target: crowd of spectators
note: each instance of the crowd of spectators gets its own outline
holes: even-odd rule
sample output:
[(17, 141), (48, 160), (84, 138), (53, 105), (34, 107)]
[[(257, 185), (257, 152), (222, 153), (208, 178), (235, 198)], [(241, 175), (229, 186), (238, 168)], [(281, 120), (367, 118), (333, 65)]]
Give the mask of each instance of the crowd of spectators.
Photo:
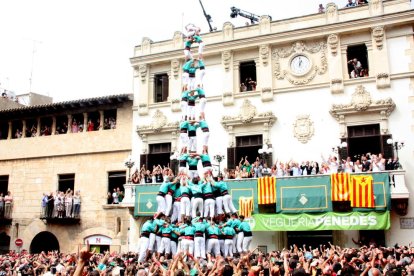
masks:
[(13, 203), (13, 196), (12, 196), (10, 191), (8, 191), (7, 194), (2, 194), (4, 193), (0, 192), (0, 218), (4, 218), (9, 219), (11, 218)]
[(110, 191), (108, 191), (107, 198), (107, 204), (118, 204), (122, 202), (124, 197), (124, 192), (118, 187), (116, 188), (114, 188), (112, 192)]
[(140, 170), (136, 169), (134, 173), (133, 173), (131, 177), (131, 181), (136, 184), (140, 183), (143, 184), (147, 184), (156, 183), (160, 184), (168, 180), (170, 176), (174, 176), (174, 172), (173, 171), (169, 166), (164, 166), (163, 168), (160, 164), (156, 166), (154, 165), (152, 170), (146, 169), (145, 165), (143, 165)]
[(294, 245), (287, 249), (278, 250), (267, 253), (261, 252), (256, 249), (246, 254), (226, 258), (209, 255), (206, 260), (194, 258), (192, 255), (181, 252), (170, 258), (151, 256), (143, 262), (138, 262), (139, 255), (135, 252), (121, 253), (114, 252), (96, 253), (87, 245), (77, 253), (60, 253), (56, 251), (42, 252), (38, 254), (29, 254), (26, 250), (19, 253), (12, 251), (7, 254), (0, 255), (0, 275), (96, 275), (160, 276), (191, 275), (207, 276), (238, 275), (274, 275), (278, 276), (287, 275), (377, 275), (414, 275), (414, 247), (396, 245), (392, 247), (381, 247), (374, 244), (358, 247), (344, 248), (334, 245), (320, 245), (317, 249), (304, 245), (298, 246)]
[[(223, 173), (224, 179), (233, 179), (256, 178), (264, 176), (274, 176), (278, 177), (328, 174), (340, 172), (356, 173), (365, 172), (378, 172), (388, 170), (396, 170), (402, 168), (397, 157), (385, 159), (381, 153), (377, 154), (366, 153), (352, 162), (350, 157), (340, 160), (334, 155), (330, 156), (327, 160), (321, 155), (321, 161), (303, 161), (299, 162), (292, 160), (284, 162), (278, 160), (269, 167), (265, 160), (258, 157), (252, 163), (248, 160), (248, 156), (241, 159), (234, 169), (230, 169), (224, 168)], [(131, 181), (135, 184), (148, 184), (155, 183), (160, 184), (166, 181), (170, 176), (174, 176), (173, 170), (169, 167), (153, 166), (152, 172), (143, 165), (139, 171), (137, 168), (131, 177)]]
[(74, 193), (74, 190), (69, 189), (65, 191), (56, 191), (56, 193), (51, 192), (49, 193), (43, 193), (41, 204), (42, 209), (41, 212), (41, 217), (46, 218), (80, 218), (81, 195), (79, 190)]
[(256, 89), (257, 83), (251, 77), (247, 77), (244, 83), (243, 81), (240, 85), (240, 92), (253, 91), (257, 90)]
[(388, 170), (395, 170), (401, 168), (401, 166), (397, 158), (384, 159), (381, 153), (375, 154), (368, 153), (363, 155), (354, 162), (348, 156), (346, 159), (340, 160), (335, 156), (330, 156), (327, 160), (321, 155), (321, 162), (315, 161), (307, 161), (297, 162), (293, 160), (286, 162), (282, 162), (278, 160), (271, 166), (269, 167), (265, 161), (257, 157), (253, 163), (250, 163), (247, 156), (241, 159), (238, 165), (233, 169), (228, 170), (224, 168), (224, 175), (225, 179), (232, 179), (255, 178), (266, 176), (276, 176), (276, 177), (309, 175), (328, 174), (340, 172), (346, 172), (350, 173), (355, 172), (378, 172)]
[(358, 0), (352, 1), (354, 0), (348, 0), (348, 2), (345, 6), (346, 8), (359, 6), (368, 4), (368, 1), (366, 0)]

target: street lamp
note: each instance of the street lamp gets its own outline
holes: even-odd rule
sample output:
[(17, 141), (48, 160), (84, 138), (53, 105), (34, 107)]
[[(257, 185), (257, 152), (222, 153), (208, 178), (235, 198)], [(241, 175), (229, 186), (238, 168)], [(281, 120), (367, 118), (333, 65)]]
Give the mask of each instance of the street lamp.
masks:
[(391, 145), (396, 152), (397, 161), (399, 159), (398, 155), (398, 151), (402, 149), (405, 145), (404, 141), (399, 141), (395, 140), (395, 142), (392, 138), (388, 138), (390, 139), (387, 139), (387, 144)]
[(225, 156), (222, 154), (215, 154), (217, 155), (213, 156), (214, 160), (216, 160), (219, 164), (218, 176), (222, 175), (221, 174), (221, 164), (220, 166), (221, 162), (225, 159)]
[(265, 160), (267, 164), (268, 158), (272, 153), (273, 151), (273, 149), (266, 144), (264, 144), (258, 151), (258, 152), (261, 156), (262, 160)]
[(132, 167), (133, 167), (135, 163), (132, 159), (131, 155), (129, 155), (127, 159), (124, 162), (125, 165), (128, 169), (128, 178), (127, 182), (130, 183), (131, 183), (131, 176), (130, 171)]

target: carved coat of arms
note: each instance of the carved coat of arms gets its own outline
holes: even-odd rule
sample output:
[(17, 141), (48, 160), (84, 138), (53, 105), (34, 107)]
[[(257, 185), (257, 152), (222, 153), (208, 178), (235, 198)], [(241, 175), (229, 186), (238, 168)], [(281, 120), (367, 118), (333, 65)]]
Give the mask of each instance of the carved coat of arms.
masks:
[(314, 131), (313, 122), (309, 119), (309, 115), (299, 115), (295, 121), (293, 131), (294, 129), (294, 137), (298, 139), (299, 141), (303, 143), (307, 143), (313, 135)]

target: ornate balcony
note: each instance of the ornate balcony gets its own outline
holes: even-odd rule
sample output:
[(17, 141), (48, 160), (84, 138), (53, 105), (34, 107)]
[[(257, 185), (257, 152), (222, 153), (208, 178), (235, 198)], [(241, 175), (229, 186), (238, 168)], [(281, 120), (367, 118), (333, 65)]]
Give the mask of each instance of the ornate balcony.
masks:
[(45, 223), (50, 224), (76, 224), (80, 223), (80, 205), (73, 205), (63, 204), (61, 205), (54, 205), (50, 206), (42, 207), (40, 215), (40, 219), (44, 221)]

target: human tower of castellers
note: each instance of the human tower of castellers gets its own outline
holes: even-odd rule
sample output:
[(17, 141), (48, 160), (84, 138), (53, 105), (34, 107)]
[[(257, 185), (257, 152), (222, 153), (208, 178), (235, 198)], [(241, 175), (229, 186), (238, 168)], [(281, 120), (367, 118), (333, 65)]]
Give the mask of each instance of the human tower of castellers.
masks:
[[(202, 56), (204, 44), (200, 35), (200, 28), (188, 23), (186, 27), (186, 37), (184, 53), (185, 57), (185, 63), (183, 67), (183, 83), (181, 103), (180, 142), (179, 173), (177, 177), (173, 177), (161, 184), (156, 200), (158, 205), (156, 214), (143, 224), (139, 244), (139, 263), (149, 259), (155, 251), (158, 256), (163, 255), (168, 258), (180, 252), (185, 252), (196, 258), (206, 259), (206, 255), (232, 257), (233, 253), (242, 255), (248, 253), (252, 238), (252, 234), (250, 226), (243, 216), (239, 217), (233, 203), (226, 184), (220, 173), (215, 180), (212, 175), (212, 166), (208, 151), (209, 129), (204, 112), (206, 101), (205, 92), (203, 88), (203, 79), (205, 72), (205, 67)], [(197, 153), (197, 129), (201, 129), (203, 146), (202, 153)], [(192, 57), (191, 48), (194, 43), (198, 43), (198, 59)], [(203, 174), (200, 179), (197, 168), (201, 159)]]

